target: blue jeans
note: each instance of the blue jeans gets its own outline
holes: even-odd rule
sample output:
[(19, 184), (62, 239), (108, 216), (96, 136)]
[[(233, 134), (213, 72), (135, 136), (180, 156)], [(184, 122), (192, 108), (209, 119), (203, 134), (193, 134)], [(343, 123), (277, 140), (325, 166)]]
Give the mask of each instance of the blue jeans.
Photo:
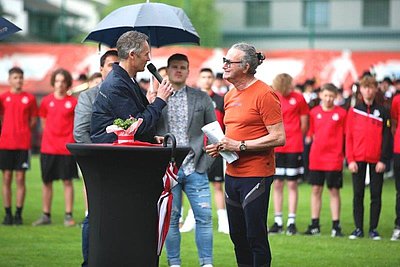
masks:
[(182, 197), (182, 191), (185, 192), (193, 211), (196, 222), (195, 234), (200, 266), (207, 264), (212, 264), (212, 251), (213, 243), (212, 222), (211, 201), (211, 197), (207, 173), (199, 173), (195, 172), (187, 176), (183, 172), (182, 170), (179, 170), (178, 175), (179, 184), (172, 189), (173, 197), (173, 202), (170, 225), (169, 231), (166, 240), (167, 257), (169, 265), (181, 265), (180, 250), (180, 246), (181, 238), (179, 230), (179, 219), (181, 215)]

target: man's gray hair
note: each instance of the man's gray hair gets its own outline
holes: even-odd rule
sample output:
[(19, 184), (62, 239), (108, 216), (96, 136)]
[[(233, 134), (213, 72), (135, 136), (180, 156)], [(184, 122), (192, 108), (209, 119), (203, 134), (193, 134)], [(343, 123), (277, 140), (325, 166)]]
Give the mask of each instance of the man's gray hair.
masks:
[(134, 31), (128, 31), (121, 35), (118, 40), (116, 46), (118, 53), (118, 57), (122, 60), (127, 59), (130, 52), (133, 52), (138, 55), (143, 50), (144, 42), (148, 40), (148, 36), (140, 32)]
[(242, 64), (243, 68), (246, 64), (249, 64), (249, 67), (248, 74), (255, 74), (256, 72), (256, 68), (262, 63), (265, 58), (265, 57), (261, 52), (257, 52), (255, 47), (249, 44), (245, 43), (237, 43), (232, 46), (233, 49), (236, 49), (244, 52), (244, 55), (242, 59)]

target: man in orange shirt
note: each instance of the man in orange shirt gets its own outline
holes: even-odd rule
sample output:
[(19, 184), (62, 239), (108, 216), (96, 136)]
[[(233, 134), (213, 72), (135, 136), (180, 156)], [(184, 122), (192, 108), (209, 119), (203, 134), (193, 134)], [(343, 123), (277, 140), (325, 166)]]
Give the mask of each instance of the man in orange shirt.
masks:
[(226, 128), (226, 136), (217, 144), (213, 144), (206, 147), (206, 152), (217, 158), (219, 150), (234, 151), (239, 154), (239, 159), (227, 165), (225, 180), (226, 202), (231, 239), (235, 247), (236, 258), (238, 266), (271, 266), (271, 255), (266, 226), (271, 185), (275, 171), (274, 147), (285, 145), (285, 133), (283, 125), (280, 103), (277, 96), (269, 86), (254, 77), (257, 66), (261, 64), (265, 58), (263, 54), (257, 53), (255, 48), (248, 44), (240, 43), (232, 46), (223, 60), (224, 78), (235, 86), (226, 94), (224, 107), (225, 111), (224, 123)]

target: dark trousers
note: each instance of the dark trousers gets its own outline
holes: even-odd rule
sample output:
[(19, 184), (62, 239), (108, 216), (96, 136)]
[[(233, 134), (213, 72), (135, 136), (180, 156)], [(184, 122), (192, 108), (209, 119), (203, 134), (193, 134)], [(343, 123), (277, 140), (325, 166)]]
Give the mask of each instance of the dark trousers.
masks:
[(239, 267), (262, 267), (271, 265), (271, 253), (268, 239), (267, 226), (266, 228), (271, 184), (273, 181), (273, 177), (259, 178), (235, 178), (226, 174), (225, 180), (226, 202), (226, 207), (229, 221), (230, 237), (234, 245), (236, 260)]
[(394, 154), (393, 160), (394, 164), (394, 172), (396, 191), (396, 203), (395, 207), (396, 213), (395, 225), (398, 227), (400, 227), (400, 154)]
[(89, 215), (87, 215), (84, 220), (82, 224), (82, 253), (84, 261), (83, 262), (81, 266), (83, 267), (87, 267), (88, 265), (89, 244)]
[(304, 170), (304, 174), (303, 179), (305, 182), (309, 182), (309, 159), (310, 151), (312, 143), (308, 144), (307, 145), (304, 141), (303, 159)]
[[(352, 173), (353, 187), (353, 213), (355, 224), (357, 228), (363, 229), (364, 207), (365, 182), (367, 162), (357, 162), (358, 168), (358, 173)], [(371, 197), (370, 208), (370, 223), (369, 230), (376, 229), (378, 225), (381, 209), (381, 200), (383, 181), (383, 173), (376, 173), (375, 168), (376, 164), (369, 164), (370, 176), (370, 185), (369, 185)]]

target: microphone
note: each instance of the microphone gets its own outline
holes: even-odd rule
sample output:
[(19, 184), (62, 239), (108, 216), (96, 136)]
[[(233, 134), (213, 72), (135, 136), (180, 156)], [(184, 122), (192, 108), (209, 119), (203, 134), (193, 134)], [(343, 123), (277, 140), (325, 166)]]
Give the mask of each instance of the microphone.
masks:
[(151, 63), (150, 62), (147, 66), (147, 68), (150, 72), (157, 80), (160, 84), (161, 83), (163, 79), (157, 70), (155, 66)]

